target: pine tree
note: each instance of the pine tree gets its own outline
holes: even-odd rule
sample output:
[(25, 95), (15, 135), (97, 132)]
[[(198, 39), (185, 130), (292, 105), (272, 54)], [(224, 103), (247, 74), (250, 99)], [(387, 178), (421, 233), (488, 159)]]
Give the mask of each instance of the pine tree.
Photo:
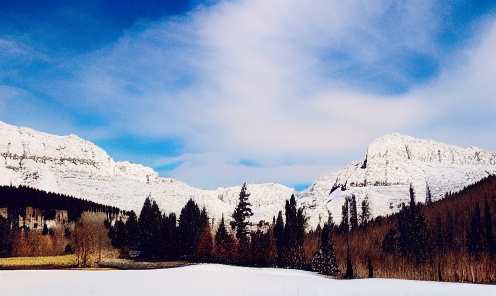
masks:
[(276, 242), (278, 257), (282, 257), (284, 245), (284, 224), (282, 215), (282, 211), (279, 211), (277, 218), (275, 221), (274, 227), (273, 231)]
[(349, 231), (349, 197), (345, 198), (345, 201), (342, 207), (342, 217), (340, 225), (341, 230), (346, 233)]
[(331, 218), (324, 225), (324, 226), (321, 232), (320, 246), (316, 253), (313, 256), (311, 265), (313, 271), (318, 272), (322, 274), (336, 276), (339, 272), (338, 266), (336, 261), (334, 245), (332, 237), (332, 229), (333, 225), (332, 220), (332, 216), (328, 216)]
[(149, 196), (145, 200), (143, 207), (141, 211), (138, 224), (140, 232), (140, 245), (139, 243), (140, 256), (144, 258), (150, 258), (159, 256), (160, 234), (160, 227), (161, 223), (162, 215), (160, 211), (156, 202)]
[(135, 249), (138, 247), (139, 243), (139, 229), (137, 217), (134, 211), (132, 211), (128, 213), (128, 218), (126, 222), (126, 233), (127, 235), (126, 240), (127, 244), (130, 249)]
[(484, 211), (485, 233), (486, 250), (492, 255), (490, 256), (494, 256), (496, 252), (495, 239), (492, 228), (492, 220), (488, 202), (486, 195), (485, 202)]
[(362, 201), (361, 205), (360, 222), (363, 225), (367, 223), (369, 221), (371, 214), (370, 210), (369, 197), (367, 194), (366, 197)]
[(250, 195), (247, 191), (247, 185), (248, 184), (244, 183), (240, 192), (239, 197), (239, 201), (237, 206), (232, 216), (234, 220), (231, 222), (231, 226), (236, 233), (236, 237), (240, 242), (241, 245), (245, 245), (249, 243), (249, 231), (247, 226), (249, 225), (249, 219), (253, 214), (251, 208), (251, 204), (248, 200)]
[(356, 198), (354, 194), (353, 194), (351, 199), (350, 206), (350, 223), (351, 229), (352, 231), (356, 231), (358, 228), (358, 224), (357, 205)]
[(192, 200), (194, 199), (189, 199), (188, 201), (181, 211), (179, 219), (179, 226), (178, 230), (179, 234), (179, 239), (181, 247), (180, 251), (182, 255), (190, 256), (195, 254), (197, 249), (198, 243), (201, 233), (202, 228), (205, 224), (205, 218), (202, 214), (197, 204)]

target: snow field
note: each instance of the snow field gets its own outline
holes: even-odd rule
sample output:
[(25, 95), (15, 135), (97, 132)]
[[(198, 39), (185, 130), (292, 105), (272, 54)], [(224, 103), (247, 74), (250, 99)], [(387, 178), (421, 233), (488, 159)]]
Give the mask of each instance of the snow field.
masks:
[(39, 296), (48, 295), (135, 295), (190, 295), (221, 296), (252, 295), (257, 296), (268, 295), (272, 296), (313, 295), (337, 295), (341, 296), (354, 295), (393, 295), (397, 296), (406, 295), (412, 296), (419, 295), (446, 296), (469, 295), (496, 295), (496, 286), (471, 284), (429, 282), (389, 279), (375, 279), (341, 280), (331, 279), (309, 272), (296, 270), (274, 269), (270, 268), (264, 269), (228, 266), (215, 264), (204, 264), (191, 266), (167, 269), (117, 271), (44, 270), (0, 271), (0, 287), (1, 295), (7, 296), (14, 295), (35, 295)]

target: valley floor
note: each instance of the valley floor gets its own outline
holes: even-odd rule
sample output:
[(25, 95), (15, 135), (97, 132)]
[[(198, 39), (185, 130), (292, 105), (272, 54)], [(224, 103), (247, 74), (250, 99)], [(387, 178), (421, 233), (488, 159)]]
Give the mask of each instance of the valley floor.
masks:
[(406, 280), (380, 279), (337, 280), (324, 277), (310, 272), (270, 268), (264, 269), (228, 266), (215, 264), (202, 264), (169, 269), (87, 271), (79, 270), (28, 270), (0, 271), (0, 293), (5, 296), (16, 295), (118, 295), (207, 295), (268, 295), (272, 296), (283, 295), (431, 295), (448, 295), (452, 296), (461, 295), (496, 295), (496, 286), (492, 285), (428, 282)]

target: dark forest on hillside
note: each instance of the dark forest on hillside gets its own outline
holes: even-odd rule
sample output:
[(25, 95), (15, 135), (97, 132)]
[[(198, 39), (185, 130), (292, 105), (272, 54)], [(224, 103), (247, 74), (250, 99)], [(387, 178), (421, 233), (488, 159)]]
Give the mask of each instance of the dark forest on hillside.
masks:
[(112, 206), (109, 206), (61, 194), (51, 193), (24, 186), (14, 187), (16, 186), (0, 186), (0, 208), (8, 208), (10, 216), (15, 217), (17, 215), (25, 216), (25, 208), (29, 206), (43, 211), (45, 221), (54, 219), (55, 215), (55, 210), (67, 210), (68, 216), (70, 222), (78, 220), (84, 211), (97, 212), (104, 212), (112, 215), (116, 215), (120, 213), (120, 209)]

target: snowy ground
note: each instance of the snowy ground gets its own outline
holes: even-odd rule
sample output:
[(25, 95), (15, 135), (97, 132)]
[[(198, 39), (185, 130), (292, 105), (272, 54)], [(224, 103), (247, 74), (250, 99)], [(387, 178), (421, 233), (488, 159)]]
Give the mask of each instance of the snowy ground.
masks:
[(292, 270), (243, 268), (211, 264), (206, 264), (176, 268), (152, 270), (102, 271), (54, 270), (0, 271), (0, 294), (4, 296), (17, 295), (117, 295), (121, 296), (128, 295), (230, 295), (268, 295), (272, 296), (283, 295), (337, 295), (341, 296), (350, 295), (463, 295), (496, 295), (496, 286), (486, 285), (446, 283), (383, 279), (339, 280), (330, 279), (308, 272)]

